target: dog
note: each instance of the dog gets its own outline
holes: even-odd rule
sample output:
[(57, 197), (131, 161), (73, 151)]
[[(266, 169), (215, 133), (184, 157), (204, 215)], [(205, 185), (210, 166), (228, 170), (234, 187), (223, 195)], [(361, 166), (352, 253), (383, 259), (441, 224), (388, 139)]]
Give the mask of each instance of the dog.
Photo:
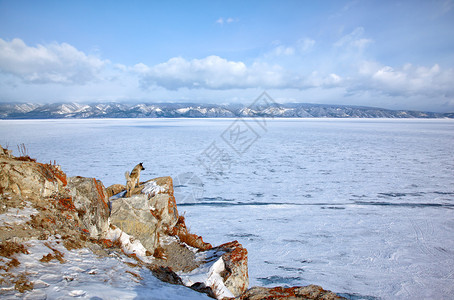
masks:
[(125, 174), (126, 182), (126, 197), (130, 197), (133, 190), (135, 188), (139, 186), (140, 174), (141, 171), (146, 169), (143, 167), (143, 163), (138, 163), (133, 169), (130, 174), (127, 170)]

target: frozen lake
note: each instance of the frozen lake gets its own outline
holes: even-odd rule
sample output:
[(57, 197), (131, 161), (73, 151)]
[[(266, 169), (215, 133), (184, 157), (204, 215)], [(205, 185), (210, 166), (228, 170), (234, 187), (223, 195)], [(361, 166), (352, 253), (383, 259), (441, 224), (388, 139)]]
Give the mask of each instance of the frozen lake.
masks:
[(146, 170), (142, 172), (142, 179), (169, 175), (173, 177), (180, 214), (184, 212), (191, 231), (203, 236), (204, 240), (215, 245), (236, 239), (248, 249), (251, 286), (301, 285), (316, 284), (356, 299), (425, 299), (448, 299), (454, 294), (454, 120), (388, 119), (277, 119), (273, 120), (197, 119), (110, 119), (106, 120), (0, 120), (0, 144), (18, 153), (16, 145), (24, 143), (30, 155), (42, 162), (56, 161), (70, 177), (77, 175), (101, 179), (106, 187), (115, 183), (124, 183), (124, 173), (143, 161)]

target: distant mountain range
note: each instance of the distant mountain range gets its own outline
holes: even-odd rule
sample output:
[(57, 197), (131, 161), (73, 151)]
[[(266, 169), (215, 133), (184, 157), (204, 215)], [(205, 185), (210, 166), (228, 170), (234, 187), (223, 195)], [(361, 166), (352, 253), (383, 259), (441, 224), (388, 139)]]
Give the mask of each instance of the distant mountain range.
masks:
[(212, 118), (259, 117), (310, 118), (429, 118), (454, 118), (454, 113), (440, 113), (400, 110), (391, 110), (379, 108), (341, 105), (329, 105), (298, 103), (276, 104), (265, 107), (249, 107), (237, 104), (226, 105), (181, 103), (143, 103), (139, 104), (105, 103), (86, 104), (70, 103), (39, 104), (0, 103), (0, 119), (51, 119), (74, 118)]

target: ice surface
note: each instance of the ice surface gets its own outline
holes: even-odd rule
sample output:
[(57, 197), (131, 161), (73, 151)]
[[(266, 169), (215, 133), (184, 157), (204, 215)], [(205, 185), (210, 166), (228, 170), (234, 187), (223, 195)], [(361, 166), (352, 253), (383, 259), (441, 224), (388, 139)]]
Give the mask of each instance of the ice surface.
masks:
[[(179, 213), (186, 212), (186, 221), (192, 232), (202, 235), (207, 242), (219, 244), (236, 239), (248, 249), (251, 285), (291, 285), (318, 284), (335, 292), (362, 297), (390, 299), (427, 298), (437, 299), (450, 298), (454, 291), (453, 279), (454, 269), (454, 161), (451, 156), (454, 145), (454, 120), (330, 119), (302, 119), (248, 120), (244, 123), (229, 119), (115, 119), (111, 120), (44, 120), (0, 121), (0, 143), (16, 151), (16, 145), (24, 142), (30, 155), (43, 162), (56, 160), (70, 177), (77, 175), (101, 179), (106, 186), (124, 182), (123, 173), (143, 161), (145, 169), (141, 174), (142, 180), (169, 175), (173, 177)], [(247, 139), (235, 139), (235, 134), (249, 129)]]

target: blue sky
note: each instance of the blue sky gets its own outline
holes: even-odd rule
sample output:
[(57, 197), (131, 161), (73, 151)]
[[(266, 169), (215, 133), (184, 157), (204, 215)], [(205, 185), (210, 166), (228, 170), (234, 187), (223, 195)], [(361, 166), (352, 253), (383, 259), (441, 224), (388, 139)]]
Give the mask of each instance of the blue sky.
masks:
[(250, 103), (265, 89), (277, 102), (301, 102), (374, 106), (395, 109), (410, 109), (449, 112), (454, 110), (454, 0), (398, 1), (182, 1), (44, 1), (0, 0), (0, 102), (89, 102), (106, 101), (129, 102), (169, 102)]

